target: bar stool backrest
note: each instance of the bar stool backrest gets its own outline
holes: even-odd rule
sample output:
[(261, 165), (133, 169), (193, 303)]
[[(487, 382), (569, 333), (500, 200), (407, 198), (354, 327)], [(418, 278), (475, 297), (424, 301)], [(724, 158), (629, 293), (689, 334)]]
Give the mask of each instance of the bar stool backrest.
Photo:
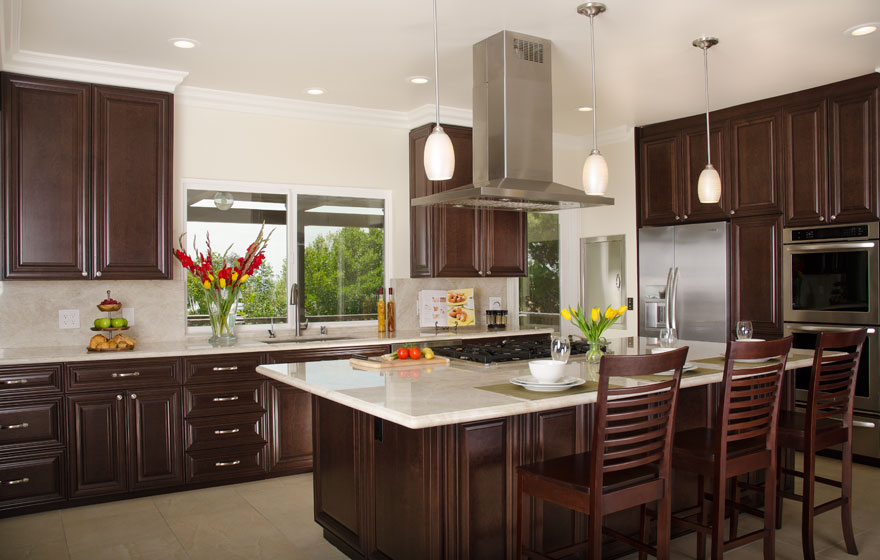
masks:
[(721, 396), (716, 421), (716, 464), (725, 464), (726, 458), (759, 449), (774, 450), (781, 391), (781, 383), (792, 341), (790, 336), (783, 339), (757, 342), (744, 342), (728, 341), (727, 346)]
[[(857, 374), (863, 346), (866, 338), (867, 330), (863, 328), (858, 330), (843, 332), (821, 332), (818, 337), (812, 371), (812, 376), (808, 396), (808, 403), (806, 415), (807, 422), (806, 429), (815, 434), (818, 421), (828, 418), (841, 418), (845, 427), (851, 427)], [(828, 355), (825, 351), (836, 351), (841, 353), (835, 355)]]
[[(591, 456), (591, 489), (602, 489), (605, 474), (639, 468), (644, 471), (655, 470), (657, 477), (669, 478), (671, 447), (673, 439), (674, 419), (682, 370), (689, 348), (684, 347), (660, 354), (621, 356), (603, 356), (600, 364), (599, 385), (595, 412)], [(650, 375), (667, 371), (673, 378), (656, 382), (626, 387), (612, 386), (611, 377), (623, 378)], [(600, 491), (594, 491), (593, 495), (601, 495)]]

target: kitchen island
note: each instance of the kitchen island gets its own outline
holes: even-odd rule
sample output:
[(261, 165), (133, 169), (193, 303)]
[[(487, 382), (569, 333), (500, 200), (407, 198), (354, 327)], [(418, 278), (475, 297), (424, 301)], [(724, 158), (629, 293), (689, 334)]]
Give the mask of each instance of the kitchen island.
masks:
[[(481, 558), (515, 558), (515, 466), (588, 450), (595, 391), (568, 391), (535, 399), (496, 392), (512, 377), (528, 374), (527, 363), (487, 366), (455, 361), (448, 366), (367, 371), (355, 369), (346, 361), (259, 366), (258, 373), (313, 394), (315, 520), (323, 527), (325, 537), (351, 558)], [(676, 426), (679, 430), (711, 424), (717, 383), (722, 377), (719, 363), (699, 363), (702, 375), (684, 377)], [(549, 550), (581, 540), (586, 530), (584, 517), (550, 504), (527, 504), (536, 541)], [(722, 343), (681, 342), (690, 346), (689, 362), (720, 356), (725, 351)], [(645, 353), (649, 347), (645, 339), (628, 338), (612, 341), (612, 351), (619, 354)], [(693, 481), (683, 476), (675, 476), (675, 508), (693, 501)], [(630, 511), (608, 517), (608, 524), (624, 532), (635, 533), (638, 522)], [(581, 357), (568, 364), (566, 374), (595, 380), (595, 373)], [(812, 353), (795, 349), (789, 359), (788, 369), (810, 366)], [(606, 546), (608, 556), (623, 552), (618, 546)]]

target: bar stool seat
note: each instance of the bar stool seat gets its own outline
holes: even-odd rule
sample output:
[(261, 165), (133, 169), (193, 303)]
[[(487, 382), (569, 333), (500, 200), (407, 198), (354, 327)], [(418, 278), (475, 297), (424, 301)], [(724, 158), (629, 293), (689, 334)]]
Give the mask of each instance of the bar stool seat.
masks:
[[(684, 469), (691, 471), (698, 471), (702, 474), (710, 476), (714, 473), (716, 431), (710, 428), (696, 428), (676, 433), (672, 459), (673, 468)], [(770, 452), (766, 447), (765, 438), (755, 438), (745, 440), (730, 442), (727, 449), (727, 472), (729, 476), (733, 476), (754, 470), (750, 468), (753, 463), (768, 464), (770, 457)], [(744, 461), (736, 462), (742, 458), (749, 458), (748, 464)], [(741, 470), (747, 467), (751, 470)]]
[[(780, 411), (777, 433), (777, 440), (780, 447), (785, 447), (803, 451), (807, 434), (806, 421), (806, 413), (794, 411)], [(833, 445), (846, 442), (849, 434), (848, 429), (841, 420), (830, 418), (817, 419), (816, 433), (821, 442), (822, 447)]]
[[(524, 477), (533, 478), (536, 484), (542, 481), (552, 481), (553, 484), (562, 486), (581, 493), (587, 498), (591, 492), (590, 484), (591, 472), (591, 454), (586, 452), (557, 458), (519, 467), (519, 471)], [(662, 498), (662, 486), (657, 479), (657, 469), (646, 466), (640, 466), (625, 470), (610, 472), (604, 475), (602, 488), (603, 493), (620, 490), (625, 488), (638, 486), (640, 490), (659, 496), (654, 499)], [(657, 488), (641, 488), (644, 483), (653, 483)]]

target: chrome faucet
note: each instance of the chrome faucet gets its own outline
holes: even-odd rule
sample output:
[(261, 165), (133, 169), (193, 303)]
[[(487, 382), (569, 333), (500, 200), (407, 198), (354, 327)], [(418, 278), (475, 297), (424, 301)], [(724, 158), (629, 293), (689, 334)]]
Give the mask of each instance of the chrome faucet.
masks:
[(268, 330), (269, 338), (272, 339), (276, 338), (276, 335), (274, 329), (274, 317), (270, 317), (270, 327)]
[(302, 328), (308, 328), (308, 322), (307, 318), (304, 326), (301, 324), (299, 319), (300, 303), (299, 287), (297, 283), (292, 283), (289, 301), (289, 305), (294, 306), (294, 318), (295, 336), (299, 337), (301, 334)]

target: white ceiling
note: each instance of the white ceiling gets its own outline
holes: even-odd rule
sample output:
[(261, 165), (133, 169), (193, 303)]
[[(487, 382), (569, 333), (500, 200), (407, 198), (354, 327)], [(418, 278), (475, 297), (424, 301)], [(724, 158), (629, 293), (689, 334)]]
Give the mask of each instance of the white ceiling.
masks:
[[(113, 0), (0, 0), (15, 3), (20, 15), (17, 49), (189, 72), (182, 85), (405, 112), (433, 102), (433, 83), (416, 87), (405, 80), (412, 75), (432, 76), (431, 0), (324, 1), (318, 0), (151, 0), (146, 2)], [(599, 95), (599, 130), (608, 130), (624, 125), (639, 125), (699, 113), (703, 105), (702, 59), (690, 41), (704, 34), (719, 36), (720, 44), (709, 51), (712, 108), (720, 108), (869, 73), (880, 66), (880, 32), (858, 38), (843, 36), (842, 30), (860, 23), (880, 20), (880, 0), (607, 0), (608, 11), (596, 19), (597, 76)], [(471, 44), (505, 28), (550, 39), (553, 43), (554, 131), (583, 136), (592, 130), (591, 115), (574, 110), (589, 101), (588, 20), (576, 13), (578, 0), (438, 0), (441, 105), (466, 109), (471, 107)], [(167, 44), (171, 37), (190, 37), (202, 42), (198, 49), (180, 50)], [(306, 95), (304, 89), (316, 86), (328, 90), (320, 99)]]

